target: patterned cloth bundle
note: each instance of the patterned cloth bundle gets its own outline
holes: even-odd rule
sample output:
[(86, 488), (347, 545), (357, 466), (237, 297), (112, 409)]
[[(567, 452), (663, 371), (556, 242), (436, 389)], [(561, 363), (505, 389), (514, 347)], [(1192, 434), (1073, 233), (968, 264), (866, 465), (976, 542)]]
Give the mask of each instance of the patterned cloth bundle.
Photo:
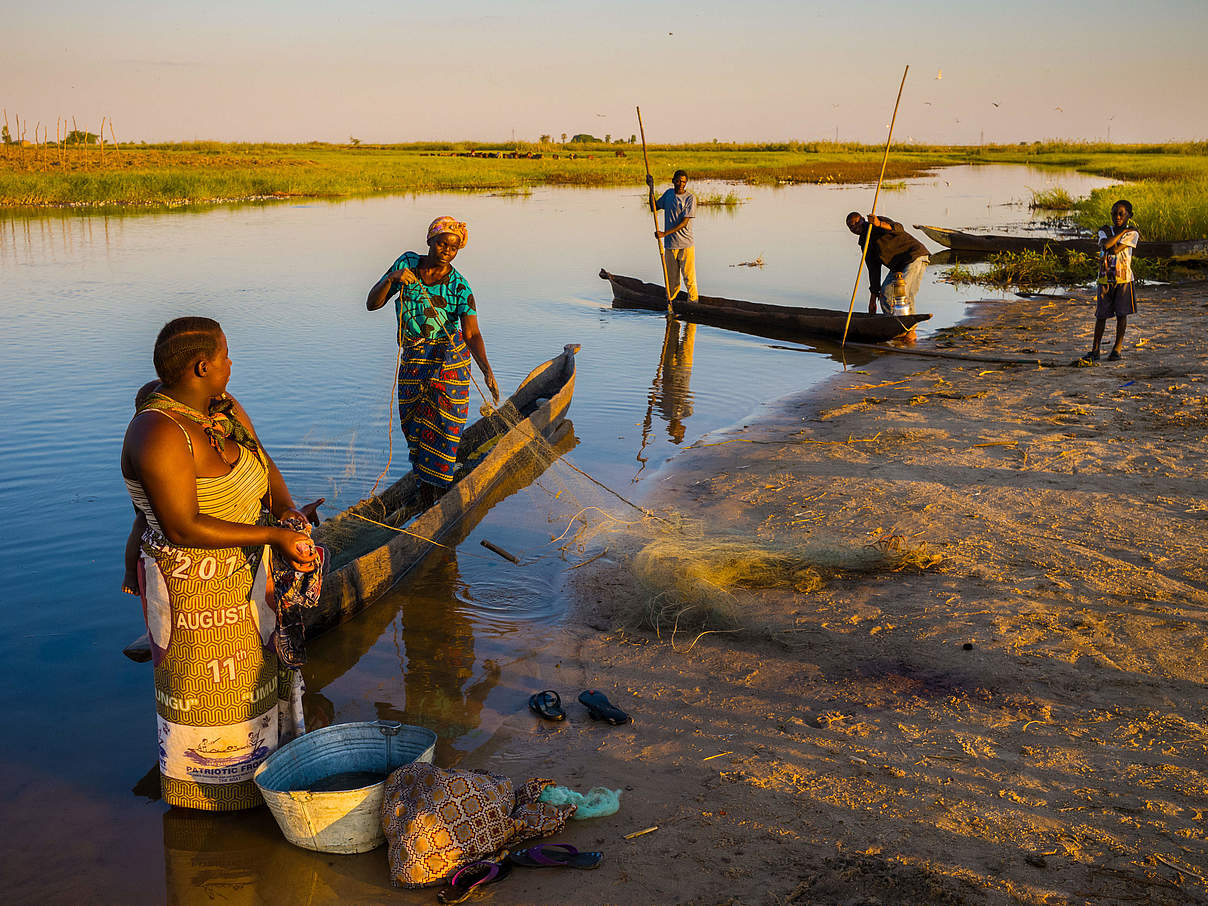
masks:
[(550, 804), (539, 801), (542, 791), (555, 782), (547, 779), (530, 779), (517, 790), (509, 778), (492, 772), (444, 769), (425, 763), (412, 763), (397, 769), (386, 781), (381, 825), (388, 843), (388, 863), (392, 884), (397, 887), (420, 887), (439, 883), (462, 866), (497, 853), (506, 846), (557, 832), (575, 812), (575, 804)]

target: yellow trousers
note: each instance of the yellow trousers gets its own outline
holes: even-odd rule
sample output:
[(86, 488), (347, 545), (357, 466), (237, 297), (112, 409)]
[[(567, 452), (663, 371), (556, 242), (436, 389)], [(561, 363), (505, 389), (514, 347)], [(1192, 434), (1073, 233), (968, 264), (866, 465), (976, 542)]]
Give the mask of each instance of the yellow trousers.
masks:
[(682, 272), (682, 279), (691, 301), (698, 301), (698, 292), (695, 268), (694, 246), (680, 249), (664, 248), (664, 254), (671, 298), (675, 297), (679, 290)]

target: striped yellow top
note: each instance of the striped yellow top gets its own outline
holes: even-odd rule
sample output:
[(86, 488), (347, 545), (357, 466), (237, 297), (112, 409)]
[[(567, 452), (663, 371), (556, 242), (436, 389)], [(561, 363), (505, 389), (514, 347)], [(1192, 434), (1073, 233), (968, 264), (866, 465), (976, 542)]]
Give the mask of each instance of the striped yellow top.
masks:
[[(258, 521), (262, 499), (268, 488), (267, 469), (256, 455), (237, 445), (241, 455), (227, 475), (212, 477), (197, 477), (196, 482), (199, 513), (226, 521), (252, 525)], [(125, 483), (134, 505), (145, 515), (150, 527), (163, 534), (140, 482), (126, 478)]]

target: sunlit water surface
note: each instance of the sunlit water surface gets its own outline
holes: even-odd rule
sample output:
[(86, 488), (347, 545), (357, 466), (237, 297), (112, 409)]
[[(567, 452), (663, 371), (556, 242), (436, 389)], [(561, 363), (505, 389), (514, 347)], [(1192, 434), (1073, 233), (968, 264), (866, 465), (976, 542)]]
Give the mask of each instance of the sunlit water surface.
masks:
[[(130, 902), (203, 899), (226, 886), (272, 903), (357, 895), (386, 885), (380, 854), (324, 858), (295, 849), (281, 839), (267, 812), (218, 817), (167, 809), (156, 799), (153, 701), (149, 666), (129, 663), (119, 650), (143, 631), (138, 601), (119, 592), (122, 550), (132, 513), (117, 465), (134, 390), (153, 376), (150, 351), (160, 325), (182, 314), (205, 314), (224, 324), (234, 362), (231, 390), (246, 406), (299, 501), (325, 495), (329, 514), (366, 494), (386, 461), (390, 385), (395, 358), (390, 310), (365, 312), (365, 291), (401, 251), (420, 248), (429, 219), (450, 212), (469, 222), (470, 242), (456, 262), (475, 290), (489, 355), (505, 395), (532, 367), (573, 341), (582, 344), (573, 406), (575, 464), (639, 501), (678, 449), (717, 429), (756, 417), (766, 403), (824, 380), (843, 366), (827, 354), (705, 327), (696, 330), (691, 366), (660, 367), (665, 321), (657, 314), (613, 311), (600, 267), (656, 282), (661, 279), (648, 211), (634, 189), (539, 189), (526, 196), (448, 194), (118, 216), (60, 213), (0, 219), (0, 551), (6, 568), (0, 641), (9, 716), (0, 751), (7, 846), (3, 860), (9, 897)], [(493, 501), (464, 526), (455, 552), (437, 550), (390, 595), (352, 623), (310, 645), (308, 723), (388, 718), (429, 725), (441, 735), (438, 761), (448, 765), (481, 744), (533, 691), (533, 664), (564, 613), (563, 560), (549, 539), (560, 530), (545, 480)], [(777, 303), (847, 309), (859, 255), (842, 217), (870, 206), (871, 187), (736, 187), (747, 203), (736, 209), (701, 208), (695, 227), (699, 283), (705, 294)], [(979, 228), (1028, 225), (1030, 191), (1060, 184), (1076, 196), (1105, 183), (1095, 178), (1016, 167), (949, 168), (882, 195), (879, 211), (903, 222)], [(918, 330), (921, 338), (965, 315), (963, 300), (987, 295), (940, 283), (932, 266), (917, 307), (935, 316)], [(525, 567), (512, 566), (479, 546), (484, 537), (525, 558)], [(404, 468), (405, 449), (396, 435), (392, 479)], [(735, 188), (697, 183), (697, 193)], [(762, 268), (735, 266), (761, 257)]]

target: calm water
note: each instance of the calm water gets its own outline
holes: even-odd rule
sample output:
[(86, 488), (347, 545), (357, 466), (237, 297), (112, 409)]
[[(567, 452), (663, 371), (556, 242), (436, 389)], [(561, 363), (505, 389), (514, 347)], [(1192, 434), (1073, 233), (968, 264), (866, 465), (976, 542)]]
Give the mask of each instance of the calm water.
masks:
[[(331, 861), (286, 845), (266, 811), (220, 818), (167, 810), (154, 796), (154, 725), (150, 669), (123, 659), (119, 649), (142, 632), (139, 602), (119, 592), (122, 549), (132, 514), (117, 465), (134, 390), (153, 375), (149, 352), (160, 325), (181, 314), (206, 314), (223, 322), (235, 364), (230, 390), (243, 402), (299, 501), (325, 495), (328, 514), (366, 494), (386, 462), (389, 392), (395, 356), (390, 312), (365, 312), (364, 293), (400, 251), (420, 247), (427, 222), (451, 212), (470, 223), (470, 242), (456, 262), (475, 290), (489, 355), (505, 395), (532, 367), (571, 342), (582, 343), (574, 404), (574, 463), (638, 500), (678, 449), (712, 431), (755, 416), (765, 402), (810, 386), (842, 367), (826, 354), (779, 349), (762, 340), (700, 326), (688, 361), (661, 368), (665, 323), (660, 315), (612, 311), (600, 269), (660, 280), (649, 215), (635, 190), (543, 189), (526, 196), (434, 195), (123, 216), (64, 214), (0, 219), (0, 553), (6, 566), (0, 646), (10, 716), (0, 749), (7, 848), (1, 859), (9, 895), (19, 900), (204, 901), (216, 892), (250, 903), (287, 883), (298, 900), (367, 896), (385, 886), (380, 853)], [(306, 676), (308, 723), (388, 718), (429, 725), (441, 735), (438, 762), (449, 765), (484, 742), (507, 715), (524, 707), (543, 648), (563, 613), (562, 561), (548, 539), (566, 526), (544, 487), (514, 488), (466, 526), (456, 552), (436, 551), (395, 593), (348, 626), (312, 644)], [(706, 294), (846, 310), (859, 254), (842, 216), (871, 203), (870, 187), (737, 188), (749, 201), (738, 210), (702, 209), (696, 228), (699, 283)], [(881, 212), (902, 222), (978, 227), (1026, 224), (1028, 189), (1060, 185), (1080, 195), (1104, 180), (1012, 167), (949, 169), (882, 196)], [(919, 336), (963, 317), (961, 299), (985, 296), (935, 281), (935, 267), (917, 306), (936, 315)], [(484, 537), (525, 558), (522, 569), (485, 552)], [(399, 475), (406, 448), (396, 436), (392, 478)], [(732, 189), (698, 182), (697, 193)], [(764, 268), (735, 267), (761, 256)]]

